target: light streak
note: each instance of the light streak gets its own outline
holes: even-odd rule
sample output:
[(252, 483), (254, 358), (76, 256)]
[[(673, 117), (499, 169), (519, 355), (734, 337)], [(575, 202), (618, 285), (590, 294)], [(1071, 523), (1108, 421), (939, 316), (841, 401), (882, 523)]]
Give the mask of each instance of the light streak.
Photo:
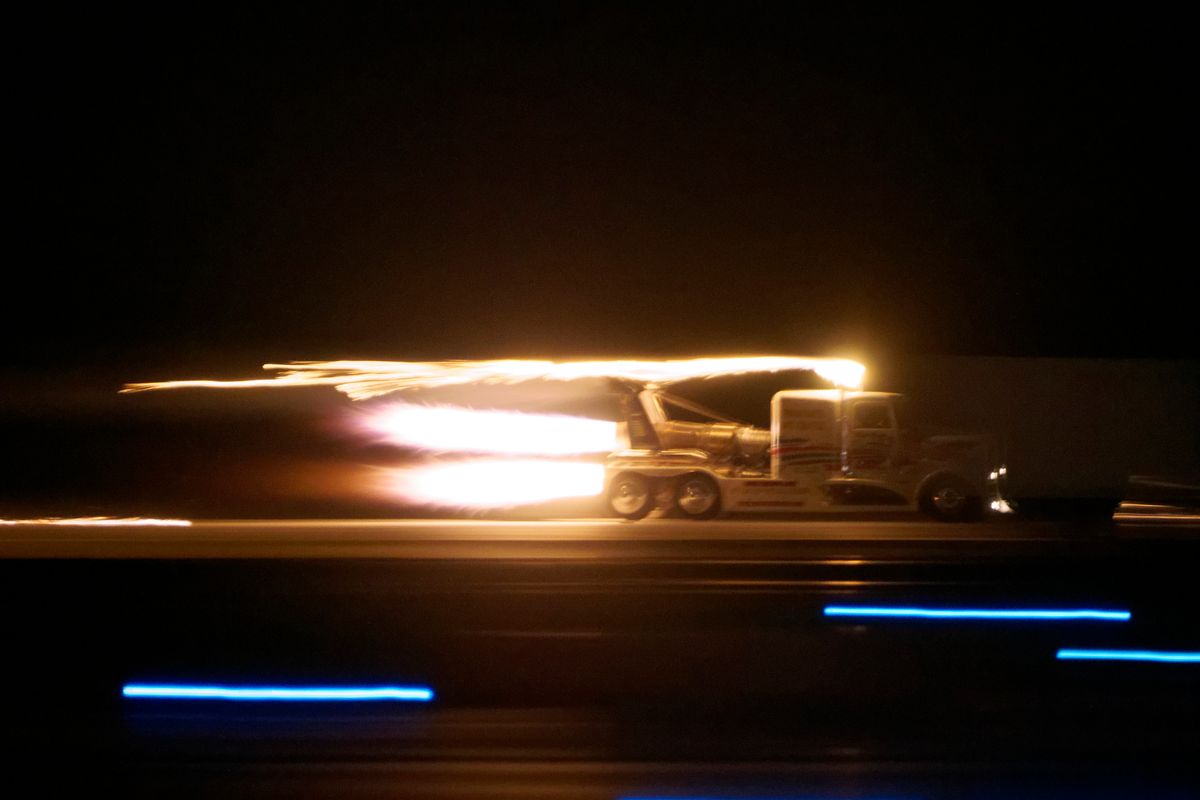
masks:
[(481, 410), (445, 405), (424, 406), (405, 403), (393, 403), (369, 410), (363, 422), (366, 428), (392, 444), (441, 452), (480, 453), (553, 456), (611, 452), (618, 449), (617, 422), (561, 415), (532, 414), (509, 411)]
[(803, 795), (772, 795), (768, 796), (740, 795), (653, 795), (649, 796), (637, 795), (629, 795), (618, 798), (618, 800), (901, 800), (897, 798), (865, 798), (842, 796), (835, 797), (824, 795), (813, 796)]
[(126, 518), (97, 516), (98, 517), (64, 518), (54, 517), (23, 519), (0, 519), (0, 525), (14, 526), (23, 525), (46, 525), (112, 527), (142, 526), (159, 527), (187, 527), (192, 525), (191, 520), (181, 519), (165, 519), (130, 517)]
[(532, 380), (567, 381), (594, 378), (620, 378), (642, 383), (667, 384), (684, 380), (752, 373), (794, 370), (811, 371), (838, 387), (856, 389), (862, 386), (865, 366), (847, 359), (783, 356), (740, 356), (651, 361), (643, 360), (570, 361), (526, 360), (463, 360), (424, 362), (341, 360), (331, 361), (306, 361), (262, 365), (265, 370), (280, 373), (272, 377), (243, 380), (187, 380), (129, 383), (120, 391), (127, 392), (188, 388), (241, 389), (308, 386), (332, 386), (356, 401), (403, 390), (475, 384), (512, 384)]
[(825, 616), (938, 619), (1032, 620), (1092, 620), (1125, 622), (1131, 618), (1131, 613), (1125, 610), (1059, 609), (1052, 610), (1030, 609), (941, 609), (894, 607), (827, 606), (824, 610)]
[(431, 702), (434, 697), (433, 689), (421, 686), (325, 687), (272, 687), (268, 686), (244, 687), (213, 685), (127, 684), (121, 689), (124, 697), (133, 698), (245, 701), (378, 701)]
[(1167, 663), (1200, 663), (1200, 652), (1117, 650), (1085, 649), (1059, 649), (1056, 656), (1058, 660), (1132, 661)]
[(1114, 512), (1113, 519), (1119, 521), (1149, 521), (1174, 524), (1187, 524), (1200, 522), (1200, 513), (1195, 509), (1179, 506), (1163, 504), (1140, 503), (1127, 501), (1122, 501)]
[(604, 486), (605, 471), (603, 464), (587, 462), (527, 459), (474, 459), (382, 469), (383, 490), (390, 495), (409, 502), (428, 505), (467, 508), (505, 508), (559, 499), (595, 496), (601, 493)]

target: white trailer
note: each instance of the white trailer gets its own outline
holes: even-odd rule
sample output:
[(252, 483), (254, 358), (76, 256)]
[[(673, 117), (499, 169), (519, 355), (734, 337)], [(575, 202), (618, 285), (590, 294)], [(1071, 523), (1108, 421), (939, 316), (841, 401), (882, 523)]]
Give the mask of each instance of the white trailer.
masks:
[(631, 447), (611, 454), (606, 461), (607, 499), (613, 514), (639, 520), (659, 505), (691, 519), (708, 519), (724, 513), (920, 510), (942, 520), (977, 520), (986, 510), (1007, 511), (1001, 488), (1007, 469), (998, 463), (990, 439), (985, 436), (938, 436), (922, 438), (906, 425), (902, 396), (893, 393), (841, 390), (791, 390), (775, 393), (771, 403), (771, 429), (767, 431), (735, 422), (652, 385), (630, 392), (625, 398), (625, 430)]

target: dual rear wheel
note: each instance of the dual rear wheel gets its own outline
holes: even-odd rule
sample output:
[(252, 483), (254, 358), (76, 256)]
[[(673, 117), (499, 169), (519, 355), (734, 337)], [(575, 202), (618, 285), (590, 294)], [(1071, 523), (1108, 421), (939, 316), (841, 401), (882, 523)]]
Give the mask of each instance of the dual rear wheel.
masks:
[[(701, 520), (713, 518), (720, 512), (721, 506), (720, 488), (715, 480), (707, 474), (697, 472), (686, 474), (667, 481), (672, 493), (672, 509), (686, 518)], [(608, 493), (609, 506), (614, 514), (630, 520), (642, 519), (655, 507), (657, 494), (661, 489), (660, 483), (638, 473), (628, 472), (618, 474), (610, 483)]]

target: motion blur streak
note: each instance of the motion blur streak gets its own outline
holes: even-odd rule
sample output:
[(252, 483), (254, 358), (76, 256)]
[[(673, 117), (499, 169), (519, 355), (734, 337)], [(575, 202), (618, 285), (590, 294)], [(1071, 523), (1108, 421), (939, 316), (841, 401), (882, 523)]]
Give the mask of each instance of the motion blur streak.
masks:
[(191, 520), (179, 519), (162, 519), (133, 517), (129, 518), (107, 517), (97, 517), (69, 518), (58, 518), (54, 517), (10, 520), (6, 519), (0, 519), (0, 525), (50, 525), (116, 527), (139, 526), (166, 527), (187, 527), (192, 525)]
[(1060, 649), (1057, 653), (1057, 659), (1062, 660), (1142, 661), (1166, 663), (1200, 663), (1200, 652), (1182, 652), (1114, 650), (1066, 649)]
[(599, 495), (604, 485), (604, 466), (598, 463), (543, 460), (476, 459), (388, 469), (383, 470), (385, 492), (410, 502), (442, 506), (485, 508), (509, 507), (558, 499)]
[(1131, 612), (1123, 610), (1047, 610), (1025, 609), (998, 610), (978, 609), (944, 609), (829, 606), (824, 609), (825, 616), (951, 619), (1005, 619), (1028, 620), (1083, 620), (1128, 621), (1131, 617)]
[(616, 422), (560, 415), (531, 414), (508, 411), (482, 410), (442, 405), (425, 406), (397, 402), (373, 410), (366, 417), (365, 426), (390, 443), (408, 447), (445, 452), (486, 453), (548, 456), (611, 452), (618, 449)]
[(426, 687), (412, 686), (349, 687), (238, 687), (146, 684), (126, 684), (122, 691), (123, 696), (131, 698), (183, 699), (258, 701), (385, 701), (428, 702), (433, 699), (433, 690)]
[(751, 373), (793, 370), (810, 371), (839, 387), (854, 389), (862, 387), (865, 367), (853, 360), (786, 356), (741, 356), (658, 361), (627, 360), (560, 362), (541, 360), (462, 360), (430, 362), (372, 361), (306, 361), (263, 365), (264, 369), (281, 373), (271, 378), (228, 381), (216, 380), (190, 380), (132, 383), (121, 389), (125, 393), (152, 390), (187, 388), (208, 388), (227, 389), (330, 385), (357, 401), (403, 390), (479, 383), (508, 384), (532, 380), (566, 381), (593, 378), (619, 378), (645, 383), (665, 384), (685, 380)]

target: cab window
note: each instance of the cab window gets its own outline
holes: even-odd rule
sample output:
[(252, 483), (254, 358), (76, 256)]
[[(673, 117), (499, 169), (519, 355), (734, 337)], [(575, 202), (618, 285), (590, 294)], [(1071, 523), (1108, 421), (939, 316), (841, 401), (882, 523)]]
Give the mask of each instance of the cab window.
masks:
[(858, 429), (888, 429), (893, 428), (889, 404), (882, 402), (866, 402), (855, 404), (853, 412), (853, 428)]

